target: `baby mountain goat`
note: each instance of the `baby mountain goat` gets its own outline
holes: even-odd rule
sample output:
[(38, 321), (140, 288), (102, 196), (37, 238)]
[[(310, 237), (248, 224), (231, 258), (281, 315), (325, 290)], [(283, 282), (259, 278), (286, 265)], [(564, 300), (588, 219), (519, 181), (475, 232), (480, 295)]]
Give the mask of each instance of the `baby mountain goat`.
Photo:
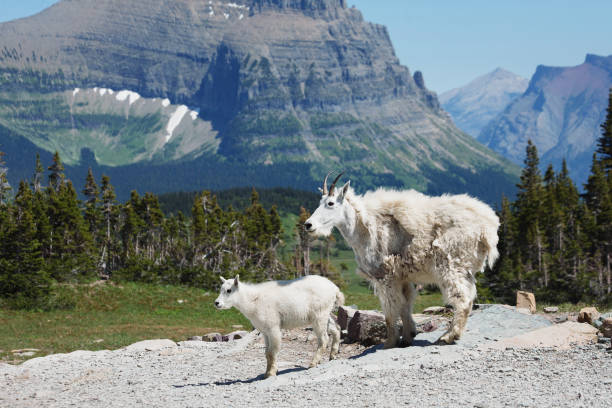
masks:
[(265, 338), (267, 366), (265, 377), (275, 376), (277, 372), (277, 357), (281, 341), (281, 330), (308, 326), (312, 326), (318, 340), (318, 347), (309, 367), (315, 367), (320, 361), (323, 353), (328, 344), (330, 334), (332, 338), (330, 360), (334, 359), (338, 352), (340, 337), (339, 327), (331, 316), (332, 309), (344, 304), (344, 296), (335, 284), (321, 276), (311, 275), (289, 281), (271, 281), (258, 284), (250, 284), (239, 282), (238, 274), (234, 279), (227, 280), (221, 277), (223, 283), (214, 305), (219, 309), (236, 308), (251, 321), (252, 325), (262, 333)]
[[(354, 252), (357, 264), (357, 273), (369, 280), (380, 300), (387, 324), (387, 337), (385, 348), (411, 344), (417, 330), (411, 314), (416, 293), (414, 284), (436, 284), (440, 289), (446, 303), (454, 307), (454, 316), (447, 332), (440, 337), (439, 342), (453, 343), (463, 332), (476, 295), (475, 273), (484, 269), (487, 262), (491, 267), (499, 255), (497, 249), (499, 220), (491, 207), (467, 195), (445, 195), (438, 197), (429, 197), (413, 190), (399, 191), (381, 189), (359, 196), (354, 193), (348, 182), (337, 191), (335, 186), (342, 173), (334, 181), (328, 191), (326, 177), (323, 185), (321, 204), (305, 223), (305, 230), (323, 236), (329, 236), (333, 227), (337, 227)], [(396, 325), (399, 316), (403, 324), (401, 343)]]

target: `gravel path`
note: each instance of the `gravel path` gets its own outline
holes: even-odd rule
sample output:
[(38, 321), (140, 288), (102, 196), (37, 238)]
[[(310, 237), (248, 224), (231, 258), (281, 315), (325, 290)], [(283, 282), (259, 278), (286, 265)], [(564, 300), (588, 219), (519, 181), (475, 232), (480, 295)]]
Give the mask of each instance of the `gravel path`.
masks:
[(254, 331), (244, 339), (231, 343), (182, 342), (176, 345), (168, 340), (143, 342), (115, 351), (79, 351), (33, 359), (18, 366), (0, 364), (0, 407), (178, 407), (350, 406), (481, 407), (612, 407), (612, 353), (602, 344), (574, 346), (564, 350), (544, 348), (494, 350), (483, 347), (505, 338), (550, 325), (546, 319), (523, 315), (512, 310), (496, 307), (474, 312), (463, 340), (452, 346), (435, 346), (430, 342), (438, 333), (419, 333), (415, 346), (401, 349), (383, 350), (379, 346), (367, 348), (356, 345), (342, 345), (340, 358), (309, 370), (305, 370), (314, 350), (314, 337), (309, 330), (294, 330), (284, 334), (278, 377), (263, 380), (265, 361), (261, 337)]

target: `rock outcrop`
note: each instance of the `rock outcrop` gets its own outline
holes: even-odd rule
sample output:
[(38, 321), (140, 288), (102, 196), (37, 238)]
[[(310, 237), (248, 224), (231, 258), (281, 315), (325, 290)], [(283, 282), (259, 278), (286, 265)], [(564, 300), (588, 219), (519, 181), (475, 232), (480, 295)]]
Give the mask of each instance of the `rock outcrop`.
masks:
[[(152, 154), (150, 145), (138, 140), (125, 141), (145, 149), (125, 159), (130, 163), (180, 164), (195, 169), (200, 163), (247, 163), (255, 174), (272, 168), (314, 185), (330, 168), (343, 167), (365, 187), (378, 185), (409, 186), (434, 193), (467, 191), (494, 202), (502, 191), (512, 190), (518, 169), (456, 128), (441, 107), (435, 94), (427, 89), (421, 72), (411, 75), (409, 69), (399, 64), (386, 27), (365, 22), (359, 10), (347, 7), (346, 0), (237, 0), (231, 1), (178, 0), (63, 0), (35, 16), (0, 24), (0, 125), (46, 150), (50, 145), (64, 147), (72, 132), (79, 133), (86, 124), (71, 120), (71, 112), (65, 112), (63, 122), (42, 121), (47, 144), (23, 127), (19, 118), (9, 119), (9, 113), (25, 94), (25, 99), (82, 89), (103, 88), (135, 92), (144, 98), (161, 98), (193, 110), (209, 125), (209, 130), (186, 137), (177, 159), (176, 146), (169, 144)], [(108, 144), (82, 140), (77, 149), (89, 148), (100, 165), (123, 165), (106, 161)], [(20, 115), (25, 119), (36, 109), (56, 117), (54, 99), (44, 98)], [(175, 188), (180, 171), (162, 169), (161, 174), (172, 174)], [(267, 178), (268, 182), (278, 185), (289, 181)], [(220, 175), (199, 170), (204, 178)], [(206, 150), (197, 142), (202, 133)], [(128, 180), (131, 168), (122, 173)], [(229, 166), (242, 174), (247, 170)], [(156, 184), (167, 182), (160, 176)]]
[(597, 140), (601, 135), (600, 125), (604, 122), (610, 87), (612, 86), (612, 55), (607, 57), (588, 54), (583, 64), (572, 67), (558, 67), (538, 66), (525, 93), (516, 99), (496, 118), (484, 128), (478, 138), (485, 145), (518, 163), (523, 162), (527, 140), (531, 139), (538, 149), (542, 164), (553, 163), (556, 169), (561, 169), (561, 161), (565, 158), (572, 177), (579, 185), (585, 182), (589, 173), (593, 154)]

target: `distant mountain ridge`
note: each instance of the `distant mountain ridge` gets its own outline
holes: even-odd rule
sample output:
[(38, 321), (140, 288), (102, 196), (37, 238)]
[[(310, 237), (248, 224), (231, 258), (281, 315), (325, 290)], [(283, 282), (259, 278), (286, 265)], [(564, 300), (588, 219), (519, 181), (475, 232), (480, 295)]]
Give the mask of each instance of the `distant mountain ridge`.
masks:
[[(122, 175), (120, 182), (159, 192), (177, 189), (220, 188), (258, 183), (270, 186), (299, 182), (305, 186), (317, 185), (330, 168), (345, 168), (364, 188), (383, 185), (412, 187), (431, 192), (469, 192), (488, 195), (490, 200), (512, 189), (519, 169), (457, 129), (440, 106), (436, 94), (427, 89), (422, 74), (400, 65), (385, 27), (365, 22), (359, 10), (347, 7), (345, 0), (173, 0), (63, 0), (35, 16), (0, 24), (0, 124), (11, 137), (11, 146), (28, 145), (15, 139), (22, 138), (46, 151), (59, 150), (70, 166), (82, 166), (94, 159), (97, 166)], [(174, 118), (180, 121), (169, 139), (168, 129)], [(22, 165), (8, 155), (9, 169)], [(154, 172), (159, 178), (143, 177), (135, 172)], [(84, 100), (71, 105), (70, 95), (78, 88), (75, 98)], [(123, 92), (127, 99), (117, 101), (117, 92)], [(130, 105), (129, 94), (141, 96)], [(87, 153), (85, 161), (78, 155), (84, 148)], [(32, 118), (42, 118), (35, 128)], [(198, 113), (192, 120), (187, 112)], [(172, 106), (161, 106), (166, 99)], [(479, 178), (487, 179), (475, 186)]]
[(462, 130), (476, 138), (487, 124), (505, 109), (508, 104), (526, 90), (528, 85), (528, 79), (524, 78), (502, 68), (498, 68), (473, 80), (464, 86), (440, 94), (440, 102), (442, 106), (451, 116), (456, 125)]
[(496, 118), (484, 128), (478, 138), (485, 145), (518, 163), (522, 161), (527, 140), (531, 139), (537, 147), (543, 164), (552, 163), (559, 169), (562, 159), (566, 159), (571, 175), (579, 184), (585, 182), (589, 173), (592, 155), (595, 150), (597, 140), (601, 134), (600, 125), (604, 121), (609, 91), (612, 86), (612, 55), (606, 57), (588, 54), (582, 64), (572, 67), (558, 67), (538, 66), (524, 94), (517, 98)]

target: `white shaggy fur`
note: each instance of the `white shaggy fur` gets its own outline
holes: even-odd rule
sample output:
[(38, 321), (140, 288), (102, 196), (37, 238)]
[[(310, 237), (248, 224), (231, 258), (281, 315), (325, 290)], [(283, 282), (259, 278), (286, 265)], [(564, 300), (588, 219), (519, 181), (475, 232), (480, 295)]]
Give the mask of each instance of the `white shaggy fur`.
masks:
[(335, 284), (322, 276), (311, 275), (289, 281), (271, 281), (258, 284), (250, 284), (239, 282), (239, 278), (226, 280), (222, 278), (223, 283), (214, 305), (221, 310), (236, 307), (265, 337), (267, 366), (265, 377), (276, 375), (277, 369), (276, 358), (280, 348), (281, 338), (281, 330), (308, 326), (312, 326), (318, 340), (318, 346), (310, 366), (314, 368), (320, 361), (323, 353), (328, 344), (330, 334), (332, 339), (330, 359), (334, 359), (338, 352), (340, 337), (340, 330), (331, 315), (333, 308), (344, 304), (344, 296)]
[[(445, 302), (454, 307), (454, 316), (448, 331), (438, 340), (447, 343), (452, 343), (461, 336), (476, 295), (475, 273), (484, 269), (486, 261), (491, 267), (498, 256), (497, 246), (499, 219), (491, 208), (480, 201), (467, 195), (445, 195), (437, 197), (430, 197), (413, 190), (399, 191), (380, 189), (361, 196), (355, 195), (348, 182), (338, 191), (334, 191), (333, 185), (329, 194), (324, 193), (319, 206), (305, 225), (308, 231), (321, 235), (329, 235), (335, 225), (354, 250), (358, 267), (357, 272), (372, 283), (386, 317), (388, 336), (384, 347), (393, 347), (399, 344), (410, 345), (416, 333), (416, 327), (411, 313), (416, 293), (414, 283), (435, 284), (441, 289)], [(400, 316), (403, 323), (401, 344), (398, 330), (395, 324)]]

